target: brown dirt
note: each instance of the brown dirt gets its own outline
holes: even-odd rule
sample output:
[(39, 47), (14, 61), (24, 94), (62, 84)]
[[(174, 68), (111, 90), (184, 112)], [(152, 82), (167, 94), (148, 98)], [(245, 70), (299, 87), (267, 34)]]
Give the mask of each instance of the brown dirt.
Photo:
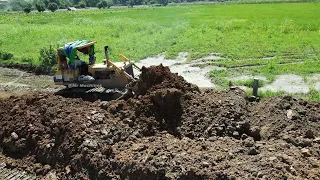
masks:
[(20, 96), (14, 96), (0, 100), (0, 142), (1, 152), (0, 160), (6, 162), (8, 168), (15, 167), (44, 176), (48, 174), (64, 179), (248, 179), (253, 178), (282, 179), (320, 179), (320, 138), (320, 116), (319, 103), (304, 101), (285, 96), (268, 99), (258, 102), (250, 102), (243, 91), (239, 89), (231, 89), (220, 91), (210, 89), (201, 91), (196, 87), (184, 81), (182, 77), (172, 73), (167, 67), (157, 66), (144, 69), (137, 83), (140, 88), (136, 96), (125, 101), (96, 102), (92, 103), (83, 101), (79, 99), (69, 99), (45, 93), (38, 93)]

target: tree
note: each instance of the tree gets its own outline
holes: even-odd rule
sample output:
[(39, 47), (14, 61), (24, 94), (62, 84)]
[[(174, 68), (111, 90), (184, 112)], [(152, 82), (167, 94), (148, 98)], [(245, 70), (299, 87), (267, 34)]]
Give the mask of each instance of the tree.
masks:
[(141, 5), (143, 1), (144, 0), (134, 0), (134, 4), (137, 5)]
[(162, 6), (166, 6), (168, 4), (168, 0), (158, 0), (158, 3), (162, 5)]
[(35, 5), (35, 6), (39, 13), (40, 12), (44, 12), (45, 10), (45, 5), (43, 1), (38, 1)]
[(48, 5), (48, 9), (53, 12), (57, 10), (58, 9), (58, 5), (55, 3), (49, 3)]
[(103, 8), (107, 8), (105, 7), (109, 8), (113, 5), (112, 2), (104, 0), (100, 2), (99, 2), (97, 6), (99, 9)]
[(134, 0), (129, 0), (129, 6), (132, 8), (134, 4)]
[[(60, 4), (60, 0), (49, 0), (49, 4), (52, 3), (56, 3), (58, 7)], [(49, 6), (49, 5), (48, 4), (48, 6)]]
[(127, 0), (120, 0), (120, 4), (125, 5), (127, 5)]
[(114, 4), (110, 1), (107, 1), (107, 6), (105, 7), (109, 8)]
[(116, 5), (119, 4), (119, 0), (112, 0), (112, 5)]
[(97, 5), (97, 6), (99, 9), (104, 8), (102, 2), (99, 2)]
[(60, 4), (59, 8), (61, 9), (65, 9), (71, 6), (71, 4), (69, 0), (60, 0)]
[(12, 11), (19, 11), (23, 10), (23, 5), (24, 1), (22, 0), (9, 0), (9, 3), (8, 1), (10, 8), (11, 6)]
[(85, 0), (87, 6), (90, 7), (97, 7), (97, 3), (98, 4), (100, 0)]
[(86, 6), (86, 2), (82, 0), (79, 4), (80, 9), (81, 8), (85, 8)]
[(23, 11), (26, 13), (30, 13), (32, 9), (32, 4), (29, 2), (25, 2), (23, 5)]
[(73, 5), (75, 5), (80, 4), (78, 3), (82, 0), (73, 0)]

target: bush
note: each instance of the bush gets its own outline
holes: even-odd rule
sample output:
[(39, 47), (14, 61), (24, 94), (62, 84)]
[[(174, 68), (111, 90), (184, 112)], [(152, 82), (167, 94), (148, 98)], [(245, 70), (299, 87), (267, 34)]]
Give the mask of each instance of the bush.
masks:
[(13, 54), (8, 52), (1, 52), (0, 50), (0, 59), (3, 60), (9, 60), (13, 58)]
[(45, 5), (42, 1), (38, 1), (35, 5), (35, 6), (39, 13), (40, 12), (44, 12), (45, 10)]
[(57, 10), (58, 9), (58, 5), (55, 3), (49, 3), (48, 8), (49, 10), (53, 12)]
[(129, 0), (129, 6), (132, 8), (134, 4), (134, 0)]
[(28, 64), (32, 64), (33, 62), (32, 58), (24, 57), (22, 57), (21, 62), (28, 63)]
[(158, 0), (158, 3), (162, 5), (163, 6), (164, 6), (168, 5), (168, 0)]
[(86, 2), (85, 1), (81, 1), (79, 4), (80, 9), (81, 8), (85, 8), (86, 6)]
[(113, 3), (109, 1), (107, 1), (107, 3), (106, 7), (109, 8), (113, 5)]
[(99, 9), (104, 8), (102, 2), (99, 2), (97, 5), (97, 6)]
[(30, 13), (32, 9), (32, 4), (28, 2), (26, 2), (23, 6), (23, 11), (26, 13)]
[(109, 8), (114, 4), (112, 2), (103, 0), (104, 1), (99, 2), (97, 5), (97, 6), (99, 9), (103, 8), (107, 8), (105, 7)]
[(57, 54), (55, 49), (50, 46), (49, 48), (42, 48), (40, 51), (40, 59), (39, 57), (40, 66), (47, 69), (53, 69), (57, 62)]

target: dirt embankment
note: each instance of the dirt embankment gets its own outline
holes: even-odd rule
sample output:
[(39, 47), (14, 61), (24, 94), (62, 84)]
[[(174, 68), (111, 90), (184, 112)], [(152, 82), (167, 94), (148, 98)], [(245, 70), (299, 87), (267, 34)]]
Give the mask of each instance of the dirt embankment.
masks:
[(2, 154), (0, 160), (5, 161), (8, 167), (17, 167), (44, 176), (49, 173), (51, 177), (57, 176), (61, 179), (211, 179), (243, 179), (258, 178), (281, 179), (287, 178), (292, 179), (320, 179), (320, 172), (320, 137), (320, 116), (319, 103), (309, 102), (288, 97), (280, 97), (268, 99), (260, 102), (249, 102), (244, 92), (239, 89), (233, 89), (221, 91), (209, 90), (201, 91), (196, 87), (186, 82), (182, 77), (170, 72), (169, 68), (161, 66), (144, 68), (138, 82), (140, 90), (136, 97), (127, 100), (89, 103), (78, 99), (68, 99), (50, 94), (32, 94), (19, 97), (12, 97), (0, 101), (0, 145)]
[(54, 72), (52, 68), (50, 68), (42, 67), (30, 64), (11, 63), (10, 63), (0, 63), (0, 67), (7, 68), (18, 69), (26, 72), (33, 73), (37, 75), (54, 75), (55, 70)]

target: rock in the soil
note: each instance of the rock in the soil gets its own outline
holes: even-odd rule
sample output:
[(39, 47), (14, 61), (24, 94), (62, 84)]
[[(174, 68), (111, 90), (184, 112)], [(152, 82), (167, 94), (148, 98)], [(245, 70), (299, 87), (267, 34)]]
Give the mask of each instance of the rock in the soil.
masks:
[(206, 168), (210, 166), (210, 163), (209, 163), (205, 161), (204, 160), (201, 164), (202, 167)]
[(235, 131), (234, 131), (232, 135), (233, 137), (238, 139), (240, 137), (239, 132)]
[(274, 161), (278, 158), (274, 156), (270, 157), (269, 158), (270, 161)]
[(305, 134), (305, 138), (308, 138), (313, 139), (314, 138), (314, 134), (312, 130), (311, 131), (310, 129), (306, 131)]
[(247, 147), (253, 147), (255, 143), (254, 139), (251, 137), (249, 137), (243, 140), (243, 145)]
[(320, 137), (316, 137), (313, 141), (314, 143), (318, 143), (319, 145), (320, 141)]
[(16, 140), (20, 137), (14, 132), (13, 133), (12, 131), (11, 136), (14, 140)]
[(131, 127), (135, 124), (133, 122), (130, 118), (127, 118), (123, 119), (123, 121), (124, 123), (129, 125)]
[(287, 118), (291, 120), (296, 120), (298, 118), (298, 114), (294, 111), (290, 109), (288, 110), (287, 111)]
[(311, 147), (312, 145), (312, 140), (311, 139), (299, 138), (297, 140), (299, 146), (304, 147)]
[(260, 132), (260, 128), (257, 126), (253, 126), (255, 127), (251, 127), (250, 130), (250, 136), (252, 136), (254, 140), (260, 140), (261, 138)]
[(289, 169), (289, 170), (291, 174), (296, 176), (297, 174), (297, 172), (294, 167), (291, 166)]
[(302, 155), (306, 157), (309, 157), (311, 155), (309, 149), (305, 148), (302, 148), (301, 151)]
[(279, 156), (278, 154), (278, 159), (282, 162), (286, 164), (291, 165), (293, 162), (293, 158), (292, 157), (285, 154), (280, 154)]
[(260, 153), (260, 151), (254, 147), (251, 147), (248, 152), (248, 155), (256, 155)]
[(46, 175), (45, 180), (58, 180), (58, 179), (55, 172), (50, 172)]
[(242, 140), (246, 139), (247, 137), (248, 139), (248, 135), (246, 134), (242, 134), (241, 137)]
[(96, 149), (98, 146), (98, 142), (95, 140), (86, 139), (83, 143), (84, 146), (92, 149)]

